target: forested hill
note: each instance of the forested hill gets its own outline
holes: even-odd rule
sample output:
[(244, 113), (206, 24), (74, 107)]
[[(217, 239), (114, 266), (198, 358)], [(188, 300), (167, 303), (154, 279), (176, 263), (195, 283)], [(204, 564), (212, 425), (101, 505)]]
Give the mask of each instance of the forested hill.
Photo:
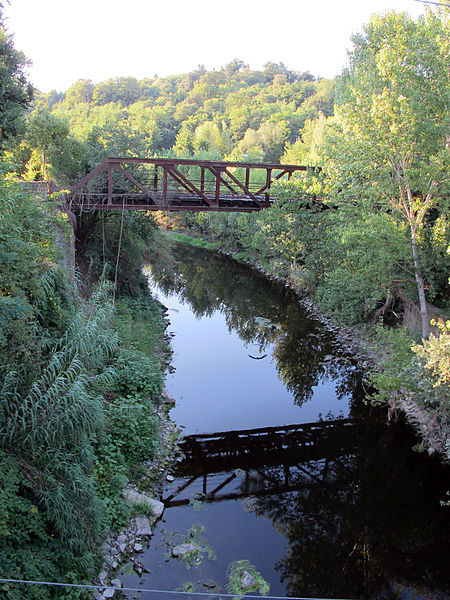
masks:
[(43, 176), (42, 151), (47, 150), (47, 167), (53, 177), (68, 183), (107, 156), (134, 155), (143, 157), (169, 155), (173, 152), (178, 156), (200, 155), (205, 158), (239, 160), (243, 157), (256, 161), (278, 162), (282, 158), (301, 159), (288, 152), (300, 138), (306, 122), (333, 115), (334, 82), (326, 79), (316, 79), (309, 73), (292, 72), (281, 63), (267, 63), (262, 71), (252, 70), (240, 60), (235, 60), (219, 70), (207, 71), (201, 66), (190, 73), (161, 78), (138, 80), (132, 77), (118, 77), (95, 85), (89, 80), (79, 80), (64, 93), (52, 92), (37, 97), (31, 118), (28, 138), (22, 142), (20, 160), (28, 176)]

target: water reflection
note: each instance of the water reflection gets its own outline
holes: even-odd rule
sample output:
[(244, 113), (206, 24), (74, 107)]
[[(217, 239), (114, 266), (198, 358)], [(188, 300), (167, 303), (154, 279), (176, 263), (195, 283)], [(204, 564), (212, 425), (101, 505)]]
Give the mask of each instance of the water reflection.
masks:
[[(217, 553), (216, 563), (206, 561), (199, 572), (188, 577), (197, 584), (196, 591), (204, 591), (201, 582), (212, 576), (224, 591), (227, 565), (238, 558), (250, 559), (271, 583), (271, 594), (298, 597), (400, 599), (449, 597), (447, 555), (449, 537), (448, 518), (449, 508), (440, 505), (448, 485), (448, 471), (436, 461), (410, 451), (415, 441), (409, 429), (400, 424), (386, 426), (384, 414), (363, 404), (364, 390), (353, 359), (337, 346), (332, 336), (302, 310), (295, 297), (287, 290), (229, 259), (190, 247), (174, 247), (172, 256), (152, 263), (152, 278), (166, 295), (176, 294), (199, 317), (210, 317), (218, 310), (225, 316), (228, 331), (236, 331), (245, 343), (257, 345), (248, 353), (258, 357), (271, 353), (277, 372), (299, 407), (311, 399), (318, 384), (333, 382), (336, 396), (350, 399), (348, 418), (336, 420), (335, 416), (313, 423), (321, 433), (311, 440), (299, 433), (310, 426), (255, 427), (264, 408), (260, 401), (247, 408), (249, 429), (242, 429), (245, 378), (260, 377), (270, 357), (255, 361), (247, 358), (243, 376), (236, 374), (236, 365), (241, 366), (241, 353), (233, 363), (231, 350), (220, 369), (228, 369), (225, 394), (205, 386), (205, 370), (217, 388), (217, 372), (212, 373), (211, 362), (220, 362), (213, 351), (226, 343), (223, 338), (214, 345), (218, 332), (212, 319), (186, 331), (180, 326), (179, 336), (191, 337), (181, 352), (199, 355), (198, 364), (188, 363), (193, 379), (202, 380), (186, 407), (197, 427), (202, 414), (230, 410), (230, 422), (221, 413), (218, 426), (211, 426), (211, 416), (201, 431), (220, 430), (215, 434), (187, 436), (185, 446), (186, 460), (180, 463), (175, 481), (167, 486), (164, 496), (166, 503), (165, 526), (171, 532), (186, 532), (194, 522), (206, 527), (208, 541)], [(186, 576), (183, 565), (166, 555), (172, 540), (159, 528), (143, 561), (150, 571), (146, 587), (179, 586)], [(275, 407), (268, 424), (319, 420), (317, 415), (299, 416), (305, 407), (291, 415), (278, 396), (268, 399)], [(201, 336), (206, 336), (207, 355), (200, 353)], [(260, 381), (255, 393), (262, 395), (267, 384)], [(327, 399), (325, 413), (333, 404)], [(291, 434), (295, 443), (288, 449)]]
[[(206, 436), (187, 436), (182, 446), (187, 454), (176, 470), (177, 479), (166, 493), (165, 504), (168, 509), (193, 503), (191, 499), (206, 504), (241, 499), (248, 513), (271, 520), (273, 525), (289, 542), (287, 552), (276, 566), (289, 596), (392, 599), (407, 598), (446, 598), (449, 592), (447, 556), (443, 549), (449, 547), (448, 510), (438, 504), (445, 493), (442, 465), (426, 457), (411, 453), (412, 435), (404, 425), (388, 426), (371, 413), (369, 420), (344, 419), (282, 428), (217, 433)], [(290, 444), (288, 437), (293, 432), (296, 443)], [(272, 452), (278, 446), (280, 451)]]
[(442, 550), (449, 545), (448, 510), (438, 505), (445, 492), (443, 472), (438, 462), (412, 453), (409, 448), (414, 439), (400, 425), (388, 427), (371, 421), (362, 426), (358, 435), (358, 450), (352, 459), (338, 458), (330, 465), (335, 486), (333, 492), (321, 485), (311, 486), (306, 490), (300, 486), (300, 493), (258, 498), (253, 509), (272, 520), (274, 525), (289, 538), (289, 551), (276, 567), (287, 586), (289, 595), (304, 595), (316, 597), (414, 598), (448, 597), (449, 587), (447, 554)]
[[(231, 431), (185, 436), (179, 445), (184, 458), (177, 466), (176, 475), (184, 480), (174, 488), (165, 500), (166, 507), (182, 506), (189, 503), (192, 486), (198, 485), (198, 479), (202, 480), (202, 501), (213, 502), (243, 498), (251, 493), (257, 495), (266, 495), (298, 489), (298, 483), (292, 473), (302, 473), (304, 483), (318, 481), (325, 482), (329, 472), (329, 462), (335, 460), (336, 456), (352, 456), (356, 449), (358, 423), (351, 419), (337, 419), (304, 424)], [(237, 476), (246, 474), (237, 491), (228, 492), (229, 485)], [(217, 483), (217, 476), (212, 487), (208, 485), (208, 477), (218, 473), (225, 473), (224, 481)]]
[(361, 379), (355, 372), (355, 366), (351, 356), (344, 356), (336, 345), (333, 336), (303, 310), (294, 294), (275, 282), (270, 281), (262, 275), (225, 257), (191, 247), (176, 245), (170, 256), (161, 261), (152, 261), (151, 270), (152, 278), (165, 295), (177, 294), (183, 303), (187, 303), (198, 318), (213, 315), (217, 310), (223, 314), (229, 331), (234, 330), (245, 343), (258, 345), (258, 356), (264, 355), (270, 346), (278, 375), (292, 395), (295, 403), (300, 406), (312, 398), (313, 388), (324, 382), (333, 381), (337, 382), (336, 395), (340, 399), (347, 395), (362, 395)]

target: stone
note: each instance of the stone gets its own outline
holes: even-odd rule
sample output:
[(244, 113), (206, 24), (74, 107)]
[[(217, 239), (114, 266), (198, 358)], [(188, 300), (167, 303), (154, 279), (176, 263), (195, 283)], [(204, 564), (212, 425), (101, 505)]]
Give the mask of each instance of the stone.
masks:
[(155, 517), (158, 518), (163, 514), (165, 508), (163, 503), (153, 498), (147, 497), (147, 502), (150, 506)]
[(172, 556), (174, 557), (183, 559), (186, 556), (196, 551), (197, 547), (193, 544), (185, 543), (187, 544), (182, 544), (177, 546), (172, 549)]
[(257, 580), (251, 574), (246, 571), (242, 571), (240, 575), (241, 579), (241, 588), (244, 590), (258, 585)]
[(171, 475), (167, 475), (166, 480), (170, 483), (172, 483), (175, 479), (175, 477)]
[(142, 552), (143, 550), (143, 545), (139, 543), (136, 543), (133, 548), (134, 551), (137, 552)]
[(98, 579), (100, 583), (104, 583), (108, 575), (106, 571), (104, 570), (103, 570), (99, 573), (98, 578)]
[(121, 543), (119, 546), (119, 550), (121, 554), (125, 553), (126, 549), (126, 545), (125, 543)]
[(129, 488), (123, 489), (122, 495), (130, 504), (137, 505), (143, 505), (141, 504), (149, 505), (155, 517), (158, 518), (161, 516), (164, 511), (164, 504), (161, 502), (143, 493), (140, 493), (135, 490)]
[(136, 517), (132, 522), (136, 530), (136, 535), (139, 536), (150, 536), (152, 533), (149, 521), (146, 517)]
[(115, 590), (111, 588), (107, 588), (103, 593), (103, 598), (111, 598), (114, 596), (115, 592)]
[(120, 579), (116, 578), (111, 580), (111, 585), (115, 587), (116, 588), (120, 588), (122, 587), (122, 583)]
[(127, 536), (124, 534), (120, 534), (117, 538), (117, 543), (122, 544), (127, 542)]

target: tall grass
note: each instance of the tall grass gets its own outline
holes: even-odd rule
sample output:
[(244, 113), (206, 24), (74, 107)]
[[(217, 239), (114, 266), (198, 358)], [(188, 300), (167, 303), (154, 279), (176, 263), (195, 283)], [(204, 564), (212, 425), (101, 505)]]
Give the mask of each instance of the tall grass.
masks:
[(117, 337), (111, 327), (113, 307), (110, 297), (110, 284), (101, 283), (88, 302), (81, 306), (64, 335), (57, 341), (49, 355), (48, 362), (25, 396), (19, 393), (21, 382), (16, 373), (10, 373), (4, 381), (0, 404), (0, 443), (3, 448), (13, 450), (23, 465), (23, 471), (32, 484), (34, 491), (54, 523), (62, 540), (74, 551), (80, 553), (99, 532), (101, 508), (90, 474), (95, 460), (93, 443), (104, 431), (104, 413), (100, 391), (113, 379), (114, 371), (108, 366), (117, 349)]

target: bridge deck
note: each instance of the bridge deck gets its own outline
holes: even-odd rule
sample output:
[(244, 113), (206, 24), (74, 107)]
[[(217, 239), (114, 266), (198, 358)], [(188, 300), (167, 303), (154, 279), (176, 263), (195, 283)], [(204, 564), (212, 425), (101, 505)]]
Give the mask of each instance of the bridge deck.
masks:
[(73, 186), (66, 197), (70, 210), (116, 210), (213, 211), (234, 211), (249, 212), (269, 207), (275, 198), (269, 193), (272, 183), (284, 177), (290, 179), (293, 173), (308, 170), (307, 166), (213, 161), (202, 161), (186, 159), (147, 159), (127, 157), (107, 159)]

